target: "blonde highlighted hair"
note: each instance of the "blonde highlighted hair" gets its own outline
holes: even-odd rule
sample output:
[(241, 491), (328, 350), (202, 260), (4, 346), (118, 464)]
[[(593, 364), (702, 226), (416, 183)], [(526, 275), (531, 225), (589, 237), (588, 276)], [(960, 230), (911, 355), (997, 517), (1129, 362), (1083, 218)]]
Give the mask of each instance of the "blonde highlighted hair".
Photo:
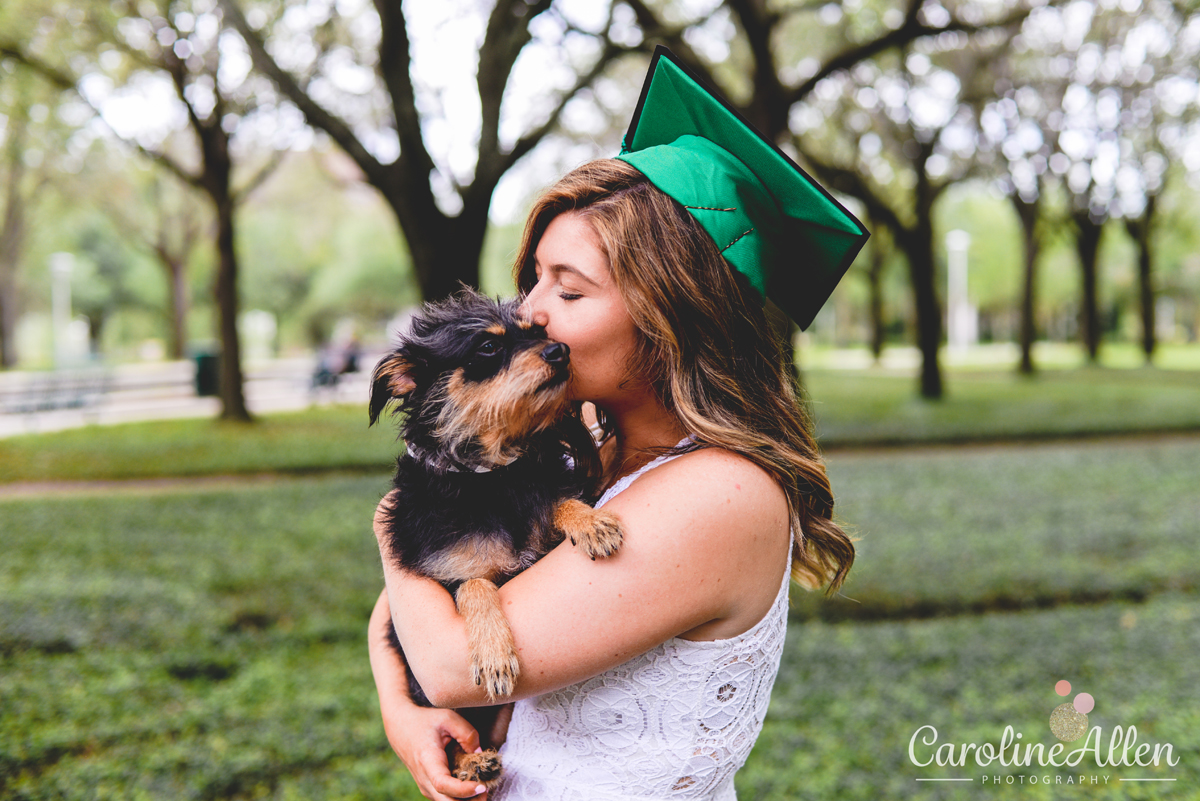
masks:
[(854, 543), (832, 519), (833, 496), (792, 371), (784, 365), (780, 344), (768, 325), (761, 304), (741, 276), (730, 268), (709, 236), (682, 206), (652, 185), (644, 175), (621, 160), (605, 159), (590, 162), (569, 173), (542, 195), (529, 216), (513, 272), (518, 289), (525, 294), (535, 285), (534, 258), (538, 242), (552, 220), (563, 212), (576, 212), (594, 228), (637, 332), (637, 346), (629, 367), (656, 390), (657, 397), (699, 444), (739, 453), (767, 471), (785, 490), (794, 533), (792, 578), (810, 589), (827, 584), (831, 593), (842, 584), (854, 560)]

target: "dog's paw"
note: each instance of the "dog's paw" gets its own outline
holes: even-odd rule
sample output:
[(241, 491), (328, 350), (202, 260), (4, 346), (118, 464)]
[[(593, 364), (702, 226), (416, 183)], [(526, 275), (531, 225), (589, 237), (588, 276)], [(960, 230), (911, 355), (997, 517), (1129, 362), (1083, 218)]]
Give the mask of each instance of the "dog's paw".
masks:
[(479, 753), (469, 754), (459, 752), (456, 757), (454, 773), (454, 777), (463, 781), (483, 784), (491, 790), (495, 781), (499, 779), (502, 772), (501, 757), (495, 749), (489, 749)]
[(622, 545), (624, 536), (621, 521), (615, 514), (597, 510), (590, 530), (585, 531), (580, 538), (580, 544), (586, 554), (592, 559), (609, 557), (616, 553)]
[(471, 663), (472, 676), (475, 684), (483, 686), (490, 701), (495, 702), (498, 698), (510, 696), (513, 691), (519, 672), (519, 663), (515, 653), (498, 648), (481, 647), (479, 653), (473, 655)]
[(575, 498), (564, 502), (557, 507), (554, 518), (555, 527), (566, 535), (573, 545), (580, 547), (592, 559), (611, 556), (619, 549), (623, 541), (623, 529), (619, 518), (614, 513), (593, 509)]

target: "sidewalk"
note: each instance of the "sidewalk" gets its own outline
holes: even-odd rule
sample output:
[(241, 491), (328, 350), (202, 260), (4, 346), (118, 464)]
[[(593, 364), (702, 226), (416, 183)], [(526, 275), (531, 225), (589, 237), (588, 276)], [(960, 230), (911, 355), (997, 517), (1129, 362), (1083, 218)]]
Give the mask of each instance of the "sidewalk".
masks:
[[(191, 360), (85, 368), (73, 374), (23, 372), (17, 371), (0, 373), (0, 438), (95, 425), (108, 425), (148, 420), (218, 416), (221, 402), (216, 398), (195, 396), (195, 365)], [(316, 362), (315, 356), (254, 362), (247, 365), (244, 391), (251, 414), (301, 410), (317, 404), (324, 405), (335, 403), (362, 404), (365, 410), (369, 394), (369, 373), (352, 373), (341, 376), (336, 387), (312, 390), (312, 376)], [(36, 404), (26, 401), (40, 393), (53, 395)], [(373, 354), (366, 354), (359, 364), (374, 364)], [(62, 397), (65, 387), (71, 389), (72, 397)]]

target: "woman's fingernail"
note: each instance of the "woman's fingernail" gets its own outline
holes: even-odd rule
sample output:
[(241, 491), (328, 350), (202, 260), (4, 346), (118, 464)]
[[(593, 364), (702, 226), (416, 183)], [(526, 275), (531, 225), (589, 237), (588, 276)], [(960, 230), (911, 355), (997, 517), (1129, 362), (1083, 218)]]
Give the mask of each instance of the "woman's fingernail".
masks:
[(483, 750), (482, 747), (477, 747), (474, 752), (475, 753), (482, 753)]
[(487, 788), (482, 784), (475, 787), (475, 794), (478, 795), (486, 792)]

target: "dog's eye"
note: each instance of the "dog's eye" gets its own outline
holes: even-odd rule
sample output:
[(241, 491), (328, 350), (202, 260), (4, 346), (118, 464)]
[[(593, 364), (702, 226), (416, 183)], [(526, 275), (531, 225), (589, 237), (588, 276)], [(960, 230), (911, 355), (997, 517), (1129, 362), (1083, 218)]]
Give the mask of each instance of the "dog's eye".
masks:
[(499, 343), (495, 340), (490, 339), (485, 341), (478, 347), (477, 354), (481, 356), (490, 356), (495, 354), (499, 351), (500, 347)]

